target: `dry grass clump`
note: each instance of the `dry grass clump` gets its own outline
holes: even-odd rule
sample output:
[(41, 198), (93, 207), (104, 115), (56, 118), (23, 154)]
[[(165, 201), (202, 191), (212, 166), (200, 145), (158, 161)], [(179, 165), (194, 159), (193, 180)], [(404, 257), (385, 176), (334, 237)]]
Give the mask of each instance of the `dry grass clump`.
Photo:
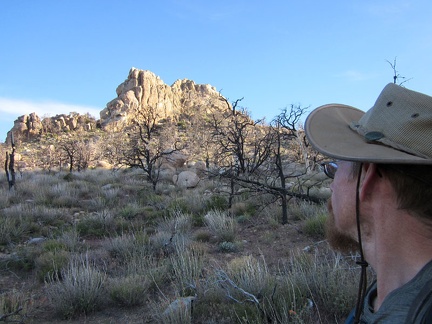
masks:
[(290, 263), (290, 272), (297, 274), (294, 282), (301, 292), (309, 291), (308, 297), (313, 303), (313, 307), (322, 314), (325, 319), (330, 322), (347, 315), (355, 304), (357, 292), (358, 273), (358, 266), (353, 267), (351, 260), (343, 257), (339, 254), (327, 250), (326, 253), (321, 253), (309, 254), (303, 253), (299, 254), (292, 259)]
[(249, 255), (232, 260), (227, 265), (226, 275), (234, 281), (237, 285), (241, 287), (246, 291), (255, 295), (265, 295), (270, 293), (273, 291), (275, 284), (274, 276), (270, 273), (265, 261), (263, 258), (257, 259)]
[(117, 230), (117, 224), (112, 211), (107, 209), (104, 209), (97, 212), (92, 213), (90, 216), (83, 219), (78, 222), (77, 226), (77, 230), (80, 236), (87, 237), (99, 237), (109, 236), (115, 234)]
[(356, 296), (356, 281), (353, 277), (353, 269), (346, 260), (335, 254), (321, 260), (321, 254), (313, 255), (303, 252), (298, 254), (276, 272), (269, 270), (264, 259), (257, 259), (251, 256), (246, 256), (234, 259), (228, 263), (225, 269), (219, 266), (214, 269), (213, 285), (204, 292), (200, 291), (197, 297), (194, 313), (195, 318), (202, 319), (209, 313), (212, 305), (216, 305), (219, 310), (214, 316), (219, 316), (220, 321), (243, 323), (261, 323), (265, 322), (278, 323), (309, 323), (313, 322), (328, 323), (336, 322), (350, 311)]
[(18, 243), (26, 236), (28, 235), (32, 226), (31, 218), (30, 214), (31, 214), (32, 207), (25, 204), (17, 204), (4, 209), (0, 218), (0, 245), (7, 245), (11, 244)]
[(46, 280), (46, 289), (47, 295), (57, 312), (65, 318), (70, 318), (82, 314), (87, 314), (101, 307), (103, 301), (104, 291), (106, 280), (106, 273), (97, 268), (89, 259), (87, 255), (81, 255), (71, 260), (67, 268), (61, 270), (60, 274), (55, 273)]
[(323, 204), (316, 204), (312, 203), (302, 200), (295, 200), (291, 205), (290, 203), (290, 207), (289, 211), (293, 219), (305, 220), (313, 218), (317, 215), (322, 214), (326, 212), (326, 206)]
[(42, 248), (42, 252), (35, 258), (35, 268), (36, 274), (38, 278), (43, 283), (47, 278), (60, 275), (61, 271), (65, 268), (69, 261), (70, 253), (65, 250), (66, 247), (58, 241), (54, 240), (43, 242)]
[(207, 227), (212, 234), (216, 237), (219, 242), (234, 242), (235, 238), (236, 229), (236, 225), (235, 221), (226, 211), (216, 210), (212, 210), (207, 213), (204, 217), (204, 221)]
[(175, 248), (175, 254), (170, 255), (170, 261), (173, 273), (173, 282), (179, 295), (183, 297), (192, 296), (196, 295), (199, 284), (199, 280), (203, 272), (204, 260), (205, 258), (203, 249), (198, 245), (196, 244), (188, 246), (183, 243), (178, 243)]
[(133, 257), (137, 255), (141, 256), (150, 255), (149, 244), (149, 238), (144, 229), (138, 229), (132, 233), (125, 233), (119, 236), (112, 237), (104, 244), (104, 248), (108, 251), (111, 256), (116, 259), (120, 262), (126, 262), (130, 261)]
[(170, 216), (164, 218), (157, 226), (158, 231), (163, 232), (179, 234), (186, 234), (190, 232), (192, 228), (192, 217), (191, 215), (178, 210), (174, 210), (174, 211), (170, 213)]
[(126, 306), (128, 307), (141, 305), (145, 303), (148, 297), (151, 284), (150, 278), (146, 275), (138, 274), (132, 274), (122, 277), (110, 278), (107, 283), (109, 295), (112, 300), (117, 304), (121, 306)]

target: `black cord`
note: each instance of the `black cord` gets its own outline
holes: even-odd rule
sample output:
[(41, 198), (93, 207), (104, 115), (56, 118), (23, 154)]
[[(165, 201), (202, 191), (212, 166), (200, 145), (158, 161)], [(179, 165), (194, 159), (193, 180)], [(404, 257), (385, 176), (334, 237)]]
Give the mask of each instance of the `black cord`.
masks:
[(363, 163), (360, 164), (357, 181), (356, 190), (356, 217), (358, 237), (359, 248), (360, 256), (360, 261), (355, 262), (361, 266), (361, 274), (360, 278), (358, 295), (357, 300), (355, 314), (354, 323), (360, 323), (360, 318), (363, 311), (364, 301), (366, 291), (367, 287), (367, 270), (368, 264), (365, 259), (364, 256), (361, 237), (360, 220), (360, 208), (359, 189)]

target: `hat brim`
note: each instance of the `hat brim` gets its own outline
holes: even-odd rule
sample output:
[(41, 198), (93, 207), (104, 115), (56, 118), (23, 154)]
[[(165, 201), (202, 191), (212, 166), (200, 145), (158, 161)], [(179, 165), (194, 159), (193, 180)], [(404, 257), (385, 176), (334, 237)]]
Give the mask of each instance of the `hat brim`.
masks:
[(316, 150), (325, 155), (340, 160), (356, 161), (378, 163), (409, 164), (432, 164), (432, 160), (409, 154), (385, 145), (366, 142), (363, 137), (349, 127), (352, 122), (357, 122), (366, 112), (350, 106), (338, 104), (330, 104), (319, 107), (310, 113), (305, 122), (305, 130), (308, 141)]

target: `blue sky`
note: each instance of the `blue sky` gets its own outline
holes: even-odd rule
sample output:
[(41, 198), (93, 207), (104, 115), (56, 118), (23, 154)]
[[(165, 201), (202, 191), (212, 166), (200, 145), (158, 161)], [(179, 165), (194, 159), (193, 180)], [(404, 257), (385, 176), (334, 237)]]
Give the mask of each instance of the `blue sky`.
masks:
[(0, 141), (4, 141), (8, 130), (18, 116), (35, 111), (41, 116), (72, 112), (89, 112), (98, 118), (98, 114), (116, 95), (115, 88), (125, 80), (131, 67), (152, 71), (170, 86), (177, 79), (191, 79), (198, 83), (211, 84), (231, 101), (243, 97), (242, 105), (250, 110), (254, 118), (265, 117), (269, 120), (290, 104), (314, 107), (329, 103), (344, 103), (366, 110), (371, 107), (382, 88), (391, 81), (393, 72), (388, 62), (397, 57), (397, 67), (401, 75), (412, 79), (404, 85), (411, 89), (432, 95), (431, 79), (432, 73), (432, 3), (428, 0), (332, 0), (295, 0), (221, 0), (217, 1), (195, 0), (122, 1), (100, 0), (0, 0)]

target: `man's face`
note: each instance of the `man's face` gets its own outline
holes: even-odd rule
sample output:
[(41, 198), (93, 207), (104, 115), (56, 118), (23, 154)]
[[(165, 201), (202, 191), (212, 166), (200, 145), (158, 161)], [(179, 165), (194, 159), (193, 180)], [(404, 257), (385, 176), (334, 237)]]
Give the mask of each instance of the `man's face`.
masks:
[(356, 185), (357, 179), (352, 174), (352, 163), (347, 161), (341, 161), (337, 163), (338, 168), (333, 181), (330, 187), (332, 192), (331, 198), (328, 203), (328, 210), (329, 214), (326, 225), (326, 233), (327, 239), (332, 248), (343, 253), (354, 252), (358, 250), (356, 226), (356, 213), (355, 209), (356, 193)]

